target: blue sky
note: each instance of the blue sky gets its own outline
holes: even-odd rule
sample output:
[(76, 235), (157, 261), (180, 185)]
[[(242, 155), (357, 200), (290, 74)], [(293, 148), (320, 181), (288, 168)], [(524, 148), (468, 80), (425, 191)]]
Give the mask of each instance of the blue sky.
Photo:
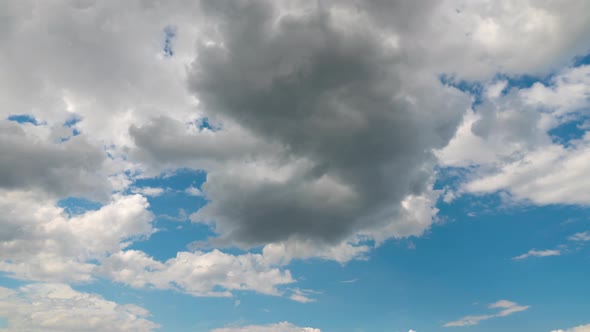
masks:
[(558, 5), (530, 0), (387, 2), (233, 0), (40, 3), (26, 0), (0, 4), (6, 20), (0, 24), (0, 101), (0, 331), (67, 331), (348, 332), (507, 331), (590, 332), (590, 189), (590, 25), (584, 0), (566, 0)]

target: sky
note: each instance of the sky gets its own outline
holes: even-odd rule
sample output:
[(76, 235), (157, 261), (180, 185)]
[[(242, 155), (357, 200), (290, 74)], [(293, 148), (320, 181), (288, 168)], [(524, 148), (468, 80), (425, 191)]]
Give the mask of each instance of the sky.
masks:
[(105, 0), (9, 0), (0, 2), (0, 331), (389, 332), (505, 331), (590, 332), (590, 7), (586, 0), (296, 0)]

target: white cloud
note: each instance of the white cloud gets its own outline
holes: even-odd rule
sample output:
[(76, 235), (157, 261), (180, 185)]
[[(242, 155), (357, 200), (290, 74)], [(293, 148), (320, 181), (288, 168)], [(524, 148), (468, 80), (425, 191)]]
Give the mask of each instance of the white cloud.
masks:
[(4, 317), (9, 325), (1, 330), (8, 332), (26, 331), (37, 332), (51, 332), (60, 331), (64, 332), (93, 331), (139, 331), (144, 332), (156, 330), (159, 325), (147, 319), (150, 315), (147, 310), (135, 305), (122, 305), (104, 299), (98, 295), (79, 292), (64, 284), (29, 284), (16, 290), (0, 287), (0, 317)]
[(204, 194), (199, 189), (193, 186), (191, 186), (186, 189), (185, 188), (185, 193), (191, 196), (201, 196)]
[(292, 289), (292, 294), (288, 297), (292, 300), (302, 303), (306, 303), (315, 302), (316, 300), (308, 296), (311, 294), (317, 293), (317, 292), (310, 290), (304, 290), (296, 288), (297, 289)]
[(152, 287), (159, 289), (171, 289), (187, 293), (196, 296), (232, 296), (232, 291), (246, 290), (253, 291), (263, 294), (279, 296), (285, 294), (279, 287), (296, 282), (288, 270), (282, 270), (269, 264), (262, 255), (256, 254), (231, 255), (215, 250), (206, 253), (202, 252), (178, 252), (176, 256), (164, 262), (157, 261), (140, 251), (134, 250), (129, 250), (116, 253), (105, 259), (100, 267), (99, 273), (113, 281), (123, 283), (137, 288)]
[(527, 252), (527, 253), (517, 256), (512, 259), (516, 260), (520, 260), (531, 257), (542, 257), (557, 256), (561, 255), (561, 251), (559, 250), (538, 250), (532, 249)]
[(452, 327), (471, 326), (479, 324), (482, 321), (490, 319), (499, 317), (503, 317), (519, 312), (524, 311), (530, 308), (530, 306), (520, 305), (514, 302), (506, 300), (500, 300), (496, 302), (488, 305), (488, 309), (500, 309), (497, 313), (493, 314), (481, 315), (471, 315), (463, 317), (455, 321), (448, 322), (443, 325), (445, 327)]
[(281, 322), (276, 324), (264, 325), (252, 325), (241, 327), (233, 327), (219, 328), (211, 330), (210, 332), (321, 332), (321, 330), (316, 328), (306, 327), (299, 327), (287, 322)]
[(586, 231), (585, 232), (581, 232), (574, 234), (567, 238), (571, 241), (576, 241), (583, 242), (590, 241), (590, 232)]
[(590, 196), (586, 189), (590, 184), (586, 165), (590, 164), (590, 134), (580, 127), (584, 131), (582, 136), (566, 143), (551, 138), (549, 132), (560, 125), (583, 118), (590, 108), (590, 65), (563, 69), (546, 85), (539, 83), (524, 89), (513, 88), (505, 95), (486, 100), (477, 107), (477, 112), (470, 111), (465, 116), (463, 123), (447, 147), (437, 152), (437, 156), (442, 164), (448, 166), (471, 167), (465, 182), (458, 190), (457, 194), (466, 193), (483, 194), (507, 191), (512, 199), (540, 205), (555, 204), (569, 204), (586, 205), (590, 204)]
[(110, 202), (99, 209), (74, 216), (68, 216), (64, 209), (57, 206), (55, 201), (42, 195), (28, 192), (0, 191), (0, 198), (0, 265), (0, 270), (22, 279), (48, 281), (88, 281), (92, 279), (92, 272), (96, 266), (95, 260), (100, 260), (108, 255), (119, 251), (129, 245), (129, 241), (147, 237), (154, 232), (151, 224), (153, 216), (147, 209), (149, 205), (144, 197), (137, 195), (126, 196), (117, 194), (112, 197)]
[(131, 188), (134, 193), (142, 194), (140, 195), (147, 196), (156, 197), (162, 195), (166, 190), (165, 188), (153, 187), (142, 187), (138, 188)]
[(590, 332), (590, 324), (586, 324), (588, 325), (582, 325), (563, 330), (564, 329), (553, 330), (550, 332)]
[(333, 260), (343, 264), (351, 260), (360, 259), (364, 259), (364, 255), (371, 250), (370, 246), (358, 243), (358, 241), (344, 241), (338, 244), (323, 244), (308, 240), (303, 240), (289, 239), (289, 240), (277, 243), (272, 243), (268, 244), (263, 247), (263, 257), (273, 264), (285, 265), (290, 263), (294, 259), (308, 259), (314, 257), (329, 260)]
[(531, 257), (543, 257), (556, 256), (560, 256), (562, 251), (558, 250), (538, 250), (532, 249), (527, 252), (527, 253), (516, 256), (511, 259), (516, 260), (522, 260)]

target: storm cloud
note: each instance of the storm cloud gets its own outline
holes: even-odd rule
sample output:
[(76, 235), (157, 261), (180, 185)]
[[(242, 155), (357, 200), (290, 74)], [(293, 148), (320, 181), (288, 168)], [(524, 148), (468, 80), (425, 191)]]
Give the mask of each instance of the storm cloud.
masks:
[[(432, 150), (444, 147), (455, 132), (463, 113), (469, 106), (469, 99), (457, 90), (442, 85), (436, 76), (424, 74), (409, 61), (402, 42), (395, 33), (394, 27), (378, 25), (373, 7), (359, 7), (348, 4), (310, 3), (280, 8), (270, 1), (203, 1), (203, 11), (210, 20), (206, 26), (211, 33), (200, 42), (189, 75), (189, 84), (206, 112), (220, 121), (226, 120), (235, 123), (266, 144), (273, 146), (273, 154), (266, 151), (253, 153), (246, 159), (231, 162), (210, 171), (203, 190), (210, 203), (193, 216), (192, 220), (213, 223), (220, 236), (216, 242), (251, 246), (290, 239), (310, 239), (333, 244), (359, 232), (369, 233), (387, 227), (393, 236), (420, 235), (431, 222), (408, 225), (402, 221), (402, 202), (409, 198), (427, 194), (431, 189), (434, 161)], [(150, 127), (136, 128), (130, 133), (137, 142), (158, 132), (156, 121)], [(154, 144), (142, 147), (156, 156), (164, 149)]]

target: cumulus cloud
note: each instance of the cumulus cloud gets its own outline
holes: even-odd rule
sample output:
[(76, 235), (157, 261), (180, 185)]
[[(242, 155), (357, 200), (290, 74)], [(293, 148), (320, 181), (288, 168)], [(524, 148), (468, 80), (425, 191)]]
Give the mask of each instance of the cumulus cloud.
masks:
[(98, 295), (79, 292), (64, 284), (41, 283), (22, 286), (16, 290), (0, 287), (0, 316), (6, 318), (8, 325), (1, 330), (8, 332), (25, 331), (52, 332), (57, 331), (69, 332), (86, 331), (153, 331), (160, 326), (149, 320), (150, 313), (144, 308), (129, 304), (122, 305), (105, 299)]
[(137, 195), (126, 196), (117, 194), (112, 197), (110, 202), (98, 210), (86, 212), (80, 215), (70, 216), (61, 208), (57, 206), (55, 201), (42, 195), (28, 192), (2, 191), (0, 195), (0, 266), (0, 270), (14, 277), (31, 280), (50, 281), (88, 281), (92, 279), (92, 272), (96, 266), (95, 262), (128, 246), (131, 241), (147, 237), (154, 232), (152, 225), (153, 216), (147, 209), (149, 205), (144, 197)]
[(269, 295), (279, 296), (286, 293), (278, 287), (295, 282), (288, 270), (282, 270), (268, 263), (262, 255), (256, 254), (231, 255), (215, 250), (207, 253), (201, 252), (178, 252), (176, 256), (164, 262), (157, 261), (143, 252), (135, 250), (127, 250), (112, 255), (105, 259), (100, 267), (99, 274), (114, 281), (126, 284), (136, 288), (151, 287), (158, 289), (171, 289), (197, 296), (232, 296), (233, 291), (247, 290)]
[(440, 162), (448, 166), (472, 167), (464, 184), (459, 189), (460, 193), (484, 194), (502, 191), (508, 192), (513, 199), (541, 205), (554, 204), (567, 204), (586, 205), (590, 204), (590, 197), (584, 189), (590, 180), (586, 175), (590, 148), (590, 136), (583, 126), (578, 126), (580, 136), (564, 140), (551, 136), (551, 130), (574, 121), (579, 121), (585, 117), (590, 103), (588, 96), (590, 92), (590, 66), (578, 66), (562, 70), (546, 83), (536, 83), (528, 88), (512, 88), (504, 95), (486, 100), (473, 111), (467, 113), (462, 124), (448, 146), (437, 152)]
[(292, 324), (288, 322), (281, 322), (276, 324), (264, 325), (252, 325), (241, 327), (231, 327), (219, 328), (211, 330), (210, 332), (321, 332), (321, 330), (316, 328), (306, 327), (299, 327)]
[[(202, 189), (210, 203), (191, 217), (195, 221), (213, 223), (219, 236), (214, 242), (219, 245), (236, 244), (248, 247), (274, 242), (311, 240), (320, 243), (339, 243), (357, 232), (365, 232), (370, 236), (385, 234), (389, 237), (420, 235), (434, 222), (429, 211), (418, 220), (404, 214), (404, 208), (430, 192), (434, 161), (431, 150), (446, 145), (469, 102), (468, 98), (456, 89), (440, 84), (436, 76), (417, 72), (405, 62), (402, 50), (390, 41), (396, 38), (395, 33), (376, 24), (374, 7), (356, 9), (347, 2), (340, 4), (330, 2), (317, 8), (317, 2), (306, 2), (286, 8), (271, 1), (204, 1), (202, 9), (207, 17), (206, 26), (217, 31), (200, 43), (188, 77), (191, 89), (200, 100), (200, 107), (211, 112), (216, 118), (242, 128), (253, 139), (241, 140), (240, 144), (253, 143), (227, 155), (238, 159), (221, 167), (208, 169), (208, 178)], [(186, 140), (187, 130), (172, 129), (170, 120), (159, 118), (145, 126), (133, 127), (130, 133), (140, 149), (135, 153), (157, 160), (199, 159), (200, 144), (230, 135), (229, 129), (208, 133), (206, 139), (200, 132), (190, 141)], [(226, 143), (210, 151), (203, 150), (200, 156), (225, 155)], [(269, 148), (260, 148), (262, 141)]]
[(488, 309), (495, 309), (499, 310), (496, 314), (478, 315), (471, 315), (463, 317), (455, 321), (448, 322), (443, 325), (445, 327), (452, 327), (471, 326), (479, 324), (482, 321), (487, 320), (492, 318), (503, 317), (519, 312), (524, 311), (530, 308), (530, 306), (520, 305), (514, 302), (506, 300), (500, 300), (496, 302), (488, 305)]

